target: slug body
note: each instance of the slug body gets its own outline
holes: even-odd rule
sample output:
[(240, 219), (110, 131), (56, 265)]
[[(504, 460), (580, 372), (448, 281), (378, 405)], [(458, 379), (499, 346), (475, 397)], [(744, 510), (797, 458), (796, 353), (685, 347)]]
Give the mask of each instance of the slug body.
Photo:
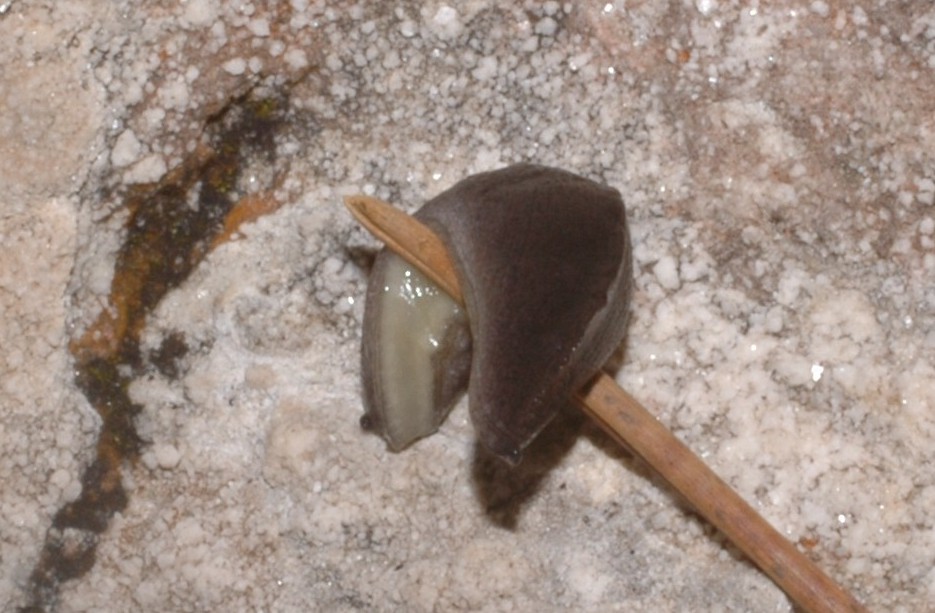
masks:
[[(380, 433), (395, 451), (436, 430), (467, 383), (471, 418), (481, 444), (510, 463), (518, 462), (525, 447), (611, 355), (625, 334), (632, 283), (631, 251), (623, 204), (618, 191), (567, 172), (540, 166), (522, 164), (469, 177), (428, 202), (415, 216), (435, 231), (449, 249), (465, 298), (465, 310), (437, 299), (443, 293), (386, 248), (377, 257), (368, 289), (363, 346), (364, 389), (367, 412), (362, 421)], [(432, 301), (399, 299), (409, 278)]]
[(368, 289), (365, 317), (362, 367), (367, 412), (362, 420), (364, 427), (381, 433), (392, 450), (399, 451), (415, 440), (435, 432), (467, 385), (471, 356), (471, 338), (464, 310), (413, 266), (385, 248), (375, 260)]

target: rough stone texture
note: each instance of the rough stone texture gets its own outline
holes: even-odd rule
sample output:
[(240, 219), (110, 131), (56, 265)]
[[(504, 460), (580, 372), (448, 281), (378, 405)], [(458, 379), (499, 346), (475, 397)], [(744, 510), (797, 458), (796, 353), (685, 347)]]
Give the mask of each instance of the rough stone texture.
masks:
[[(241, 229), (241, 238), (221, 246), (152, 313), (143, 332), (144, 352), (179, 333), (189, 348), (174, 375), (154, 370), (134, 380), (130, 393), (144, 408), (136, 423), (146, 444), (140, 461), (124, 470), (130, 503), (101, 536), (93, 569), (61, 587), (58, 611), (329, 610), (790, 610), (786, 598), (635, 461), (574, 415), (559, 420), (515, 473), (478, 454), (463, 405), (438, 434), (397, 456), (359, 429), (359, 333), (366, 274), (359, 253), (375, 247), (342, 210), (340, 195), (362, 191), (412, 208), (468, 174), (524, 160), (564, 167), (618, 187), (627, 203), (635, 247), (636, 285), (632, 323), (617, 378), (777, 527), (874, 610), (922, 611), (935, 601), (935, 49), (935, 10), (929, 1), (611, 2), (328, 3), (293, 0), (288, 3), (13, 0), (0, 6), (0, 301), (0, 601), (14, 608), (29, 602), (29, 579), (54, 513), (80, 492), (79, 476), (93, 456), (99, 418), (73, 383), (70, 345), (106, 306), (115, 254), (124, 237), (121, 193), (131, 184), (157, 180), (191, 154), (208, 118), (248, 91), (288, 91), (290, 124), (278, 138), (281, 209)], [(261, 164), (242, 188), (267, 180)]]

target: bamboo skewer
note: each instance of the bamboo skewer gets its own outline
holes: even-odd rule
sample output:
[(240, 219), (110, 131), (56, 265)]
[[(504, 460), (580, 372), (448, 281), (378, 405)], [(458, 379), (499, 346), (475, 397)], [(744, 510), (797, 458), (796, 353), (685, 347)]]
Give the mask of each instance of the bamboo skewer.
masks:
[[(861, 604), (777, 531), (635, 399), (617, 385), (611, 377), (601, 372), (576, 396), (579, 406), (616, 440), (637, 454), (680, 494), (708, 521), (719, 530), (804, 611), (818, 613), (867, 611)], [(444, 245), (432, 231), (412, 217), (384, 202), (367, 196), (345, 197), (345, 203), (355, 218), (369, 231), (425, 274), (460, 303), (464, 301), (452, 263)]]

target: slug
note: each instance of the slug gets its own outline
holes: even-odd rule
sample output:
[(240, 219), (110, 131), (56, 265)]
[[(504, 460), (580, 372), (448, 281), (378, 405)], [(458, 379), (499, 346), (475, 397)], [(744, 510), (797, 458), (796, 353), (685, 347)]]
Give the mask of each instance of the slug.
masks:
[(466, 178), (428, 202), (414, 215), (440, 236), (451, 256), (466, 300), (464, 310), (415, 269), (386, 248), (376, 258), (367, 290), (362, 351), (362, 371), (366, 412), (360, 423), (381, 435), (395, 452), (436, 431), (466, 386), (470, 413), (479, 442), (495, 454), (513, 465), (521, 459), (522, 452), (568, 400), (601, 367), (624, 337), (632, 288), (631, 248), (622, 199), (617, 190), (562, 170), (530, 164), (520, 164)]

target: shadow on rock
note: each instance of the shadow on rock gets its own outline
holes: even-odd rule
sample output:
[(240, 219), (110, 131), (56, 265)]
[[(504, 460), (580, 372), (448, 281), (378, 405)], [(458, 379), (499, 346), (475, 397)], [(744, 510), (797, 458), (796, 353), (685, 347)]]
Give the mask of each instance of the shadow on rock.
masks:
[(480, 504), (490, 519), (498, 526), (511, 530), (515, 528), (525, 503), (536, 494), (553, 468), (560, 463), (575, 444), (582, 426), (587, 421), (586, 416), (569, 402), (525, 450), (522, 461), (516, 466), (512, 467), (482, 447), (479, 443), (475, 443), (472, 471), (473, 486)]

